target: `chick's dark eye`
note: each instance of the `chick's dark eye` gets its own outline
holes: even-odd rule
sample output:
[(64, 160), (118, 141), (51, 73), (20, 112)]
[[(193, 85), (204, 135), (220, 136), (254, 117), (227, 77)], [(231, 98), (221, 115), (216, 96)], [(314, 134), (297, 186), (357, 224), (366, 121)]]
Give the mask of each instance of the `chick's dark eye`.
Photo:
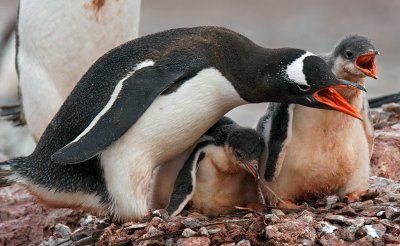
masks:
[(240, 151), (235, 151), (235, 155), (240, 158), (242, 157), (242, 155)]
[(346, 57), (349, 58), (353, 58), (354, 55), (353, 52), (352, 52), (348, 50), (345, 52)]

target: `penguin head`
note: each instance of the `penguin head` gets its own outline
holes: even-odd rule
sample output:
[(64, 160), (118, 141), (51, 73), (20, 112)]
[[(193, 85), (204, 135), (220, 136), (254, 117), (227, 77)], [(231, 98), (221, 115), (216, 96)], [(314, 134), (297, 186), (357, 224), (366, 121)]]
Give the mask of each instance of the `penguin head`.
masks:
[(356, 83), (336, 78), (327, 64), (323, 59), (309, 52), (303, 51), (303, 53), (294, 58), (281, 68), (279, 79), (274, 81), (268, 85), (268, 90), (273, 93), (268, 93), (270, 101), (285, 103), (294, 103), (316, 108), (329, 109), (336, 110), (357, 118), (361, 119), (361, 115), (334, 89), (341, 88), (350, 90), (357, 89), (366, 91), (364, 87)]
[(361, 78), (368, 76), (377, 79), (377, 72), (375, 62), (375, 56), (380, 54), (379, 53), (367, 38), (363, 36), (357, 35), (352, 35), (345, 38), (338, 42), (333, 51), (331, 55), (332, 55), (331, 62), (333, 62), (333, 68), (338, 77), (344, 79), (356, 82)]
[(250, 173), (257, 181), (260, 177), (259, 172), (259, 160), (264, 149), (265, 145), (264, 139), (258, 132), (253, 129), (249, 128), (238, 128), (233, 130), (229, 133), (225, 143), (225, 147), (228, 153), (229, 159), (238, 167), (243, 169)]

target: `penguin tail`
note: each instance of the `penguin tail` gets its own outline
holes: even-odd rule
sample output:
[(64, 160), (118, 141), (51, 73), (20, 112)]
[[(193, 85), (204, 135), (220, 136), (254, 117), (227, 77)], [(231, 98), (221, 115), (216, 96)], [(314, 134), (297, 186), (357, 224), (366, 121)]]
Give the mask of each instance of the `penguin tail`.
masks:
[(15, 167), (20, 165), (24, 165), (25, 163), (25, 157), (21, 157), (19, 158), (11, 159), (7, 161), (0, 163), (0, 187), (10, 186), (11, 185), (17, 181), (15, 173)]
[(21, 126), (26, 124), (26, 122), (22, 111), (22, 107), (20, 104), (17, 104), (13, 105), (6, 105), (0, 106), (0, 119), (2, 120), (9, 121), (13, 122), (14, 126)]

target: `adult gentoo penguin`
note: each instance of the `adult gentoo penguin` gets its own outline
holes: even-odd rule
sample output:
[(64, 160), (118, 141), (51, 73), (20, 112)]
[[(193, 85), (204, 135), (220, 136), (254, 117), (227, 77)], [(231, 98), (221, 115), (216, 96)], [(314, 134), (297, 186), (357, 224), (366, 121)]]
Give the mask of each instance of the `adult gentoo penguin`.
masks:
[[(17, 51), (16, 64), (19, 76), (19, 85), (21, 97), (23, 114), (13, 118), (25, 120), (32, 135), (37, 142), (49, 123), (79, 80), (91, 65), (103, 54), (109, 50), (138, 36), (140, 6), (141, 0), (121, 0), (117, 1), (105, 0), (72, 0), (68, 1), (60, 0), (20, 0), (17, 25), (17, 38), (16, 47)], [(3, 114), (10, 114), (21, 108), (13, 107), (13, 111), (5, 110)]]
[(258, 188), (259, 170), (258, 163), (265, 146), (262, 135), (253, 129), (240, 126), (227, 117), (223, 117), (201, 137), (190, 156), (178, 174), (167, 210), (173, 216), (181, 212), (187, 203), (191, 201), (191, 207), (196, 211), (209, 216), (214, 216), (231, 212), (235, 209), (235, 206), (245, 206), (251, 203), (260, 203), (264, 201)]
[(9, 179), (25, 184), (30, 190), (49, 203), (61, 206), (84, 206), (108, 209), (114, 216), (125, 220), (142, 218), (148, 211), (147, 198), (152, 171), (156, 166), (165, 163), (193, 145), (201, 136), (229, 110), (242, 104), (269, 101), (297, 103), (320, 108), (335, 109), (353, 115), (358, 115), (331, 87), (350, 87), (364, 89), (361, 85), (336, 79), (322, 59), (308, 52), (297, 49), (264, 49), (245, 37), (228, 29), (217, 27), (196, 27), (175, 29), (146, 36), (126, 43), (110, 51), (96, 61), (80, 80), (49, 125), (40, 140), (34, 152), (28, 157), (14, 159), (2, 164), (2, 169), (12, 173)]
[[(336, 90), (361, 114), (363, 121), (336, 112), (309, 108), (299, 105), (274, 103), (270, 104), (265, 115), (258, 122), (257, 130), (264, 135), (266, 146), (264, 160), (266, 164), (264, 178), (269, 181), (268, 186), (277, 193), (280, 198), (287, 201), (287, 205), (292, 206), (294, 201), (316, 196), (335, 193), (350, 202), (358, 199), (367, 190), (373, 143), (373, 132), (372, 123), (369, 116), (369, 108), (365, 93), (358, 90)], [(321, 55), (338, 78), (345, 79), (363, 85), (365, 76), (377, 78), (375, 62), (375, 57), (378, 53), (367, 38), (355, 35), (347, 37), (339, 42), (330, 53)], [(265, 190), (266, 195), (273, 204), (279, 203), (271, 193)]]

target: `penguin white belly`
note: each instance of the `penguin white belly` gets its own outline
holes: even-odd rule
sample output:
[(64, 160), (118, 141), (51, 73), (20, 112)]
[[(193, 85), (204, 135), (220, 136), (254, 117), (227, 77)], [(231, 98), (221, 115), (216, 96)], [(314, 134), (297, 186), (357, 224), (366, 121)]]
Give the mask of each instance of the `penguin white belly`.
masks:
[(92, 1), (72, 0), (68, 1), (58, 0), (22, 0), (19, 7), (18, 32), (18, 62), (19, 76), (25, 116), (29, 129), (37, 142), (52, 118), (81, 77), (94, 61), (104, 53), (118, 45), (134, 38), (138, 35), (140, 0), (105, 1), (104, 5), (99, 6)]
[(217, 70), (212, 67), (201, 71), (194, 77), (182, 84), (177, 91), (167, 95), (159, 96), (139, 119), (125, 134), (102, 153), (101, 158), (101, 163), (103, 167), (108, 190), (114, 201), (116, 214), (125, 218), (137, 219), (146, 214), (148, 209), (147, 200), (152, 171), (154, 167), (177, 156), (197, 141), (203, 133), (228, 111), (234, 107), (247, 103), (238, 94), (229, 81)]
[(336, 193), (341, 196), (356, 191), (363, 190), (368, 186), (367, 181), (369, 173), (369, 162), (368, 145), (362, 122), (338, 112), (306, 108), (305, 106), (296, 105), (294, 111), (293, 127), (292, 138), (287, 150), (280, 174), (270, 185), (282, 199), (291, 200), (301, 199), (326, 194)]

